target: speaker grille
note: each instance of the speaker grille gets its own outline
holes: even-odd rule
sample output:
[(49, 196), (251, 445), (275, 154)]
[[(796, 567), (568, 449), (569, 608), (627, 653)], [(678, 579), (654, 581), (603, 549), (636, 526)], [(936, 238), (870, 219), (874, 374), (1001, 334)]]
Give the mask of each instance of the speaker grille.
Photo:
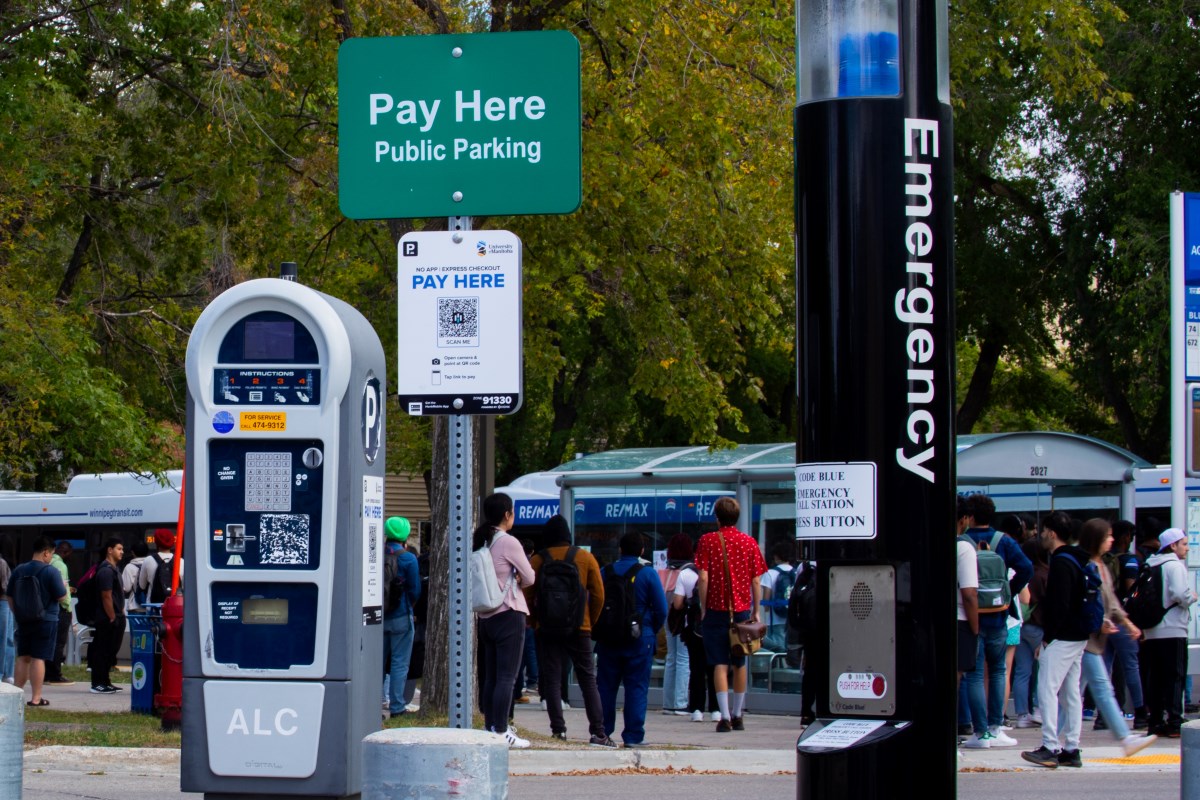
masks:
[(849, 605), (852, 615), (858, 620), (864, 620), (870, 616), (873, 609), (873, 595), (869, 585), (859, 580), (850, 591)]

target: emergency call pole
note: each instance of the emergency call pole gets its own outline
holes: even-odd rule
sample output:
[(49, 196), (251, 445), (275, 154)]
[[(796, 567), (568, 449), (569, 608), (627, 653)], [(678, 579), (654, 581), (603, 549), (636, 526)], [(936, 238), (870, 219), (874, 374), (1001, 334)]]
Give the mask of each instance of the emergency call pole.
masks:
[(818, 646), (809, 651), (807, 667), (818, 672), (817, 719), (798, 740), (797, 798), (879, 798), (896, 796), (897, 784), (921, 764), (922, 793), (931, 798), (954, 797), (956, 661), (954, 514), (954, 347), (952, 242), (952, 140), (947, 47), (948, 8), (945, 0), (797, 0), (797, 105), (795, 109), (795, 194), (798, 311), (799, 431), (797, 446), (797, 537), (814, 540), (819, 585)]

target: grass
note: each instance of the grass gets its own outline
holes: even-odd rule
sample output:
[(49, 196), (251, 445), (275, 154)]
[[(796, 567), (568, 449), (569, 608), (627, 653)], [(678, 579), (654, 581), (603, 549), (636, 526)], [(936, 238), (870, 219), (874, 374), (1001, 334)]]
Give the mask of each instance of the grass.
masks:
[(78, 712), (26, 707), (25, 744), (28, 748), (55, 745), (66, 746), (180, 748), (180, 735), (179, 731), (163, 732), (159, 719), (150, 715), (127, 712)]
[[(63, 676), (78, 683), (90, 683), (90, 675), (85, 665), (74, 666), (64, 664), (62, 668)], [(118, 669), (113, 670), (110, 674), (110, 678), (114, 684), (131, 684), (130, 674), (127, 669)]]

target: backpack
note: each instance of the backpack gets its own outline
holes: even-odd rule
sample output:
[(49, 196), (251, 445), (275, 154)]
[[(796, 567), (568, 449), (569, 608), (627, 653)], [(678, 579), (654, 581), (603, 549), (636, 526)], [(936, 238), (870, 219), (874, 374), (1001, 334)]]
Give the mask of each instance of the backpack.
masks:
[(559, 637), (570, 636), (581, 628), (586, 602), (585, 592), (575, 560), (578, 547), (570, 546), (561, 560), (554, 558), (546, 549), (539, 553), (542, 563), (535, 583), (536, 591), (535, 598), (538, 634)]
[(988, 543), (977, 543), (969, 536), (965, 534), (958, 537), (959, 541), (963, 541), (975, 548), (979, 583), (978, 591), (979, 614), (1006, 613), (1012, 601), (1011, 589), (1008, 578), (1008, 566), (1002, 557), (995, 550), (1005, 533), (997, 532)]
[(150, 555), (157, 565), (153, 582), (148, 589), (146, 601), (150, 603), (162, 604), (170, 594), (172, 574), (172, 570), (164, 560), (155, 552)]
[(772, 589), (771, 599), (760, 601), (763, 606), (773, 612), (778, 617), (783, 617), (787, 612), (791, 595), (800, 569), (795, 567), (791, 570), (784, 570), (779, 567), (775, 567), (771, 569), (776, 572), (775, 580)]
[(388, 553), (385, 558), (384, 579), (384, 614), (391, 614), (399, 609), (406, 583), (403, 572), (399, 568), (399, 553)]
[(509, 576), (507, 583), (501, 588), (491, 553), (491, 546), (500, 536), (508, 535), (498, 529), (494, 534), (490, 543), (486, 543), (470, 555), (470, 578), (469, 593), (472, 611), (478, 613), (486, 613), (494, 611), (503, 604), (512, 586), (513, 576)]
[(44, 564), (41, 568), (29, 574), (23, 575), (10, 585), (8, 594), (12, 599), (14, 614), (18, 622), (29, 623), (41, 621), (47, 609), (47, 604), (43, 596), (43, 589), (39, 576), (50, 566)]
[(683, 607), (679, 609), (674, 608), (669, 595), (673, 593), (678, 580), (679, 574), (686, 570), (697, 572), (695, 565), (689, 562), (676, 570), (675, 580), (671, 582), (672, 588), (668, 596), (668, 607), (667, 627), (670, 634), (677, 636), (682, 636), (686, 633), (690, 633), (699, 638), (700, 619), (699, 614), (699, 604), (694, 585), (691, 595), (684, 599)]
[(1073, 556), (1067, 553), (1060, 553), (1053, 558), (1064, 558), (1080, 570), (1083, 576), (1083, 587), (1080, 593), (1080, 618), (1084, 631), (1090, 634), (1097, 632), (1102, 628), (1105, 615), (1105, 611), (1101, 589), (1102, 579), (1097, 566), (1089, 560), (1082, 564)]
[(101, 563), (107, 562), (99, 562), (90, 567), (80, 579), (76, 586), (76, 603), (75, 610), (76, 620), (81, 624), (89, 626), (93, 625), (100, 608), (100, 602), (98, 584), (95, 578)]
[(604, 605), (597, 621), (592, 630), (592, 637), (595, 642), (615, 647), (623, 647), (639, 640), (641, 633), (641, 614), (637, 608), (636, 593), (634, 586), (635, 577), (642, 567), (641, 562), (635, 562), (623, 576), (616, 574), (610, 563), (602, 571), (604, 590)]
[(1143, 565), (1125, 603), (1125, 610), (1131, 621), (1138, 627), (1144, 630), (1154, 627), (1161, 623), (1168, 610), (1178, 604), (1173, 602), (1168, 608), (1163, 606), (1163, 562), (1154, 566)]

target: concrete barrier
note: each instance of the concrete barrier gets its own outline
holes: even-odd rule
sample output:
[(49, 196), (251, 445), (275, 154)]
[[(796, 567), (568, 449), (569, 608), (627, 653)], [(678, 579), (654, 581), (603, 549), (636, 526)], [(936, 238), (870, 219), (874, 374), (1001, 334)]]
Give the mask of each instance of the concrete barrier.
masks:
[(1200, 797), (1200, 720), (1185, 723), (1181, 728), (1181, 800), (1193, 800)]
[(24, 730), (24, 711), (25, 695), (23, 691), (10, 684), (0, 681), (0, 797), (20, 800), (22, 793)]
[(482, 731), (441, 728), (409, 728), (379, 731), (364, 738), (362, 750), (363, 768), (362, 800), (391, 800), (398, 797), (407, 800), (438, 800), (449, 797), (478, 798), (482, 800), (508, 800), (508, 748), (504, 738), (497, 734)]

